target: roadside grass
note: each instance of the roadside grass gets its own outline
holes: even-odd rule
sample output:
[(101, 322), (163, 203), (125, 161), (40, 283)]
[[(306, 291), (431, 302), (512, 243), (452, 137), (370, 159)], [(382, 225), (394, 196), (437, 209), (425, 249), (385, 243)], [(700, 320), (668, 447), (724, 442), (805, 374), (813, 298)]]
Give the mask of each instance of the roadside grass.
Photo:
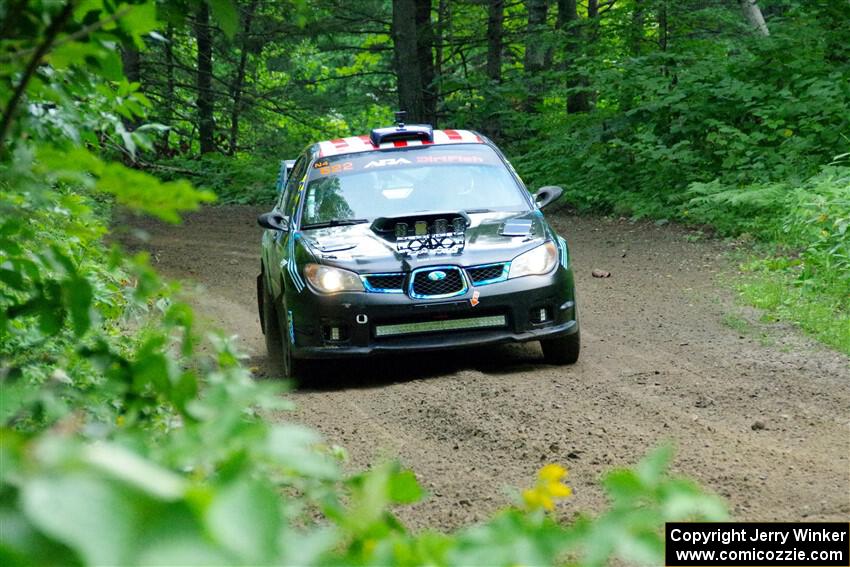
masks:
[(723, 316), (723, 323), (728, 327), (738, 332), (742, 336), (747, 335), (752, 332), (752, 326), (748, 321), (739, 315), (729, 313)]
[(780, 337), (790, 326), (827, 347), (850, 356), (850, 295), (846, 292), (848, 284), (842, 272), (825, 270), (807, 271), (799, 253), (775, 244), (753, 242), (750, 237), (745, 236), (735, 241), (728, 241), (736, 247), (725, 254), (731, 264), (737, 267), (736, 272), (720, 275), (718, 283), (735, 291), (738, 308), (723, 315), (721, 323), (743, 336), (753, 337), (764, 346), (777, 346), (784, 351), (793, 348)]
[[(739, 315), (730, 313), (725, 315), (722, 320), (726, 326), (736, 331), (741, 337), (757, 335), (757, 339), (760, 345), (767, 347), (776, 346), (777, 342), (774, 334), (766, 330), (759, 330), (743, 317)], [(787, 349), (787, 346), (783, 346), (782, 349)]]
[(850, 310), (848, 306), (849, 299), (840, 295), (841, 286), (837, 282), (821, 281), (816, 285), (810, 285), (808, 280), (801, 281), (790, 269), (776, 269), (774, 260), (761, 258), (749, 261), (741, 266), (746, 275), (735, 286), (743, 301), (763, 311), (762, 320), (766, 322), (790, 322), (815, 339), (850, 356)]

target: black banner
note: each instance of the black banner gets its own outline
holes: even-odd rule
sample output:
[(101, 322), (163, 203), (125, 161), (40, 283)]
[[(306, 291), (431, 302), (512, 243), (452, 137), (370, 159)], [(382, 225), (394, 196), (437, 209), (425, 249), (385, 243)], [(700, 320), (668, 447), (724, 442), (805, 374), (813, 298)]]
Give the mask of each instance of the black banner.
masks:
[(726, 522), (722, 523), (667, 523), (665, 531), (665, 564), (669, 567), (734, 566), (742, 567), (749, 566), (769, 567), (774, 566), (820, 566), (827, 567), (850, 566), (850, 523), (740, 523)]

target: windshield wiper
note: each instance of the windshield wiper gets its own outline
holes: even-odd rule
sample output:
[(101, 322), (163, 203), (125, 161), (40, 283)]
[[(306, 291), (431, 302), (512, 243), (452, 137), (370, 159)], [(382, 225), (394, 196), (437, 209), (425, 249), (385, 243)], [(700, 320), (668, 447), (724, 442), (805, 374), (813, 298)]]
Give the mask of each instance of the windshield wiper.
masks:
[(343, 226), (361, 224), (369, 222), (368, 219), (332, 219), (327, 221), (312, 223), (302, 225), (301, 229), (327, 228), (328, 227)]
[(464, 212), (468, 214), (472, 214), (485, 213), (493, 212), (490, 209), (486, 208), (482, 208), (478, 209), (467, 209), (462, 212)]

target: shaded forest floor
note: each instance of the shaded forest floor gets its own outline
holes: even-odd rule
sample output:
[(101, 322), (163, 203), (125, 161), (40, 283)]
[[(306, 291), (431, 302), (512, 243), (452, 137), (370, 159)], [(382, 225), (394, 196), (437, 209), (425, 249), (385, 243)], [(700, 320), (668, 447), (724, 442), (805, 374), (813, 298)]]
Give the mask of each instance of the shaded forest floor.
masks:
[[(721, 282), (735, 273), (725, 259), (728, 245), (715, 241), (690, 242), (681, 228), (597, 218), (555, 215), (550, 221), (569, 242), (577, 275), (584, 352), (575, 367), (544, 366), (537, 344), (368, 360), (326, 368), (326, 386), (289, 393), (297, 405), (296, 413), (273, 416), (309, 424), (349, 452), (352, 470), (392, 457), (413, 468), (430, 495), (424, 502), (402, 510), (400, 516), (414, 527), (451, 528), (480, 518), (511, 501), (505, 486), (525, 486), (543, 462), (566, 463), (576, 496), (561, 509), (565, 515), (598, 510), (603, 502), (598, 480), (603, 471), (635, 462), (651, 448), (670, 439), (678, 448), (673, 470), (691, 477), (728, 500), (733, 517), (742, 520), (844, 520), (850, 513), (850, 415), (850, 367), (847, 357), (819, 346), (787, 326), (757, 324), (757, 314), (735, 304), (733, 292)], [(150, 249), (154, 266), (169, 278), (184, 280), (191, 301), (208, 323), (237, 334), (258, 377), (269, 375), (256, 310), (255, 288), (260, 232), (254, 219), (260, 208), (232, 206), (209, 208), (188, 216), (181, 227), (136, 219), (129, 224), (150, 234), (145, 244), (127, 234), (122, 238), (131, 249)], [(595, 279), (589, 274), (596, 268), (611, 271), (611, 278)]]

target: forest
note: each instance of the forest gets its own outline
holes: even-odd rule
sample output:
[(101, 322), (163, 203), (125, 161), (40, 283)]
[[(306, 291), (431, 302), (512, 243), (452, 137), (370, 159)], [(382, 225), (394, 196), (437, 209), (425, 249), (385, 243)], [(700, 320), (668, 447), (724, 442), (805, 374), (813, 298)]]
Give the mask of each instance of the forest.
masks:
[(231, 205), (271, 206), (281, 160), (293, 158), (308, 144), (389, 125), (400, 108), (411, 123), (476, 130), (499, 144), (530, 190), (553, 184), (566, 189), (557, 213), (688, 228), (688, 240), (734, 243), (734, 292), (767, 323), (780, 322), (842, 355), (850, 355), (850, 1), (777, 0), (1, 0), (0, 5), (0, 470), (0, 560), (4, 565), (257, 564), (313, 565), (526, 564), (662, 564), (664, 521), (730, 518), (722, 497), (669, 470), (674, 448), (663, 444), (631, 467), (615, 467), (601, 481), (608, 505), (591, 515), (564, 513), (557, 504), (573, 494), (563, 465), (532, 462), (538, 473), (484, 520), (452, 530), (408, 528), (395, 511), (427, 498), (413, 467), (391, 460), (351, 473), (344, 449), (295, 420), (273, 421), (266, 416), (291, 408), (282, 383), (255, 379), (230, 329), (212, 331), (200, 322), (173, 282), (158, 275), (150, 252), (128, 253), (113, 235), (120, 219), (147, 216), (172, 224), (199, 207)]

